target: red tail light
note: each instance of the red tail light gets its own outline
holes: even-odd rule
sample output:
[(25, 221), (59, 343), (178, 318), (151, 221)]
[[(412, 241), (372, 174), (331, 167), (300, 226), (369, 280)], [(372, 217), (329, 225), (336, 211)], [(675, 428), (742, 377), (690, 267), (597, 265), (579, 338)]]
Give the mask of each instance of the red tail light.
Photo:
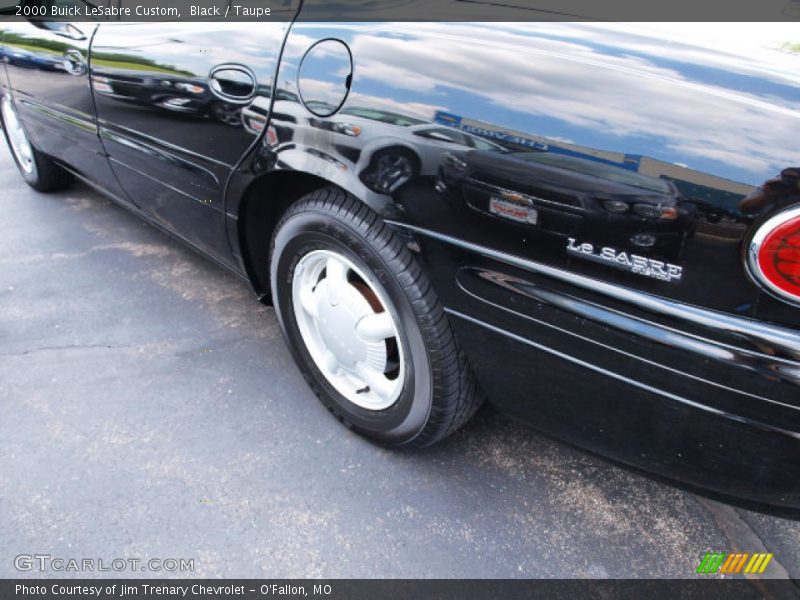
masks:
[(748, 266), (755, 279), (774, 294), (796, 303), (800, 303), (800, 206), (781, 212), (770, 218), (757, 230), (751, 242), (748, 254)]

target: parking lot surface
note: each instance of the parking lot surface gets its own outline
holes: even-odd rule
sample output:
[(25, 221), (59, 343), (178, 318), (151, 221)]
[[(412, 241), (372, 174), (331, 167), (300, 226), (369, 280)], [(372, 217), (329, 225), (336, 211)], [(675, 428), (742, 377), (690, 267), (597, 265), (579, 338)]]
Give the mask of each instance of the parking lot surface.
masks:
[(267, 577), (692, 577), (705, 551), (770, 551), (776, 555), (765, 576), (800, 577), (800, 522), (734, 507), (647, 478), (546, 438), (484, 409), (467, 428), (432, 449), (394, 452), (365, 442), (335, 421), (310, 392), (283, 343), (273, 310), (256, 302), (248, 285), (79, 183), (64, 193), (42, 195), (25, 186), (5, 148), (0, 152), (0, 486), (0, 577), (41, 576), (15, 570), (14, 556), (38, 553), (67, 558), (188, 558), (196, 562), (192, 573), (143, 572), (132, 576)]

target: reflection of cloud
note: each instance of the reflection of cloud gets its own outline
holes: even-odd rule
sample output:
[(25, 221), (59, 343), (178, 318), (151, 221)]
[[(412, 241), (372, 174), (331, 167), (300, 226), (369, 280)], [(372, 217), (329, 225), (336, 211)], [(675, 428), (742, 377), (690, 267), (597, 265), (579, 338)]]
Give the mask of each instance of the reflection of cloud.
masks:
[[(447, 107), (417, 102), (401, 102), (389, 98), (360, 93), (354, 91), (348, 97), (345, 107), (360, 107), (396, 113), (428, 121), (432, 120), (436, 111), (447, 110)], [(312, 100), (317, 99), (324, 100), (329, 94), (334, 93), (337, 88), (333, 83), (319, 80), (303, 79), (303, 92), (305, 100)]]
[[(674, 49), (642, 36), (620, 36), (621, 26), (604, 33), (604, 25), (547, 24), (548, 38), (531, 35), (540, 26), (451, 24), (443, 34), (440, 25), (415, 25), (413, 31), (394, 26), (388, 35), (356, 35), (352, 45), (358, 61), (357, 79), (376, 81), (392, 88), (427, 94), (458, 110), (464, 99), (478, 94), (496, 106), (514, 111), (526, 120), (521, 128), (519, 117), (500, 124), (516, 129), (529, 129), (536, 117), (554, 118), (566, 124), (607, 135), (609, 145), (621, 148), (623, 137), (653, 138), (653, 151), (668, 150), (722, 162), (750, 173), (742, 177), (753, 182), (790, 163), (800, 164), (800, 148), (795, 139), (799, 128), (800, 95), (781, 99), (755, 90), (751, 80), (739, 90), (706, 83), (681, 71), (679, 62), (668, 68), (658, 65), (657, 51), (672, 58)], [(744, 67), (732, 65), (734, 52), (718, 53), (681, 44), (676, 54), (702, 65), (734, 69), (733, 76)], [(598, 39), (623, 47), (622, 52), (612, 54), (591, 45)], [(783, 83), (800, 84), (800, 68), (791, 75), (783, 73)], [(626, 40), (630, 48), (654, 56), (652, 60), (625, 52)], [(754, 69), (762, 58), (745, 60), (748, 69)], [(408, 41), (397, 36), (401, 31), (421, 39)], [(476, 119), (493, 121), (491, 115), (467, 114)], [(771, 74), (779, 70), (780, 61), (770, 64)], [(557, 33), (576, 39), (558, 39)]]
[(759, 23), (743, 22), (718, 24), (700, 23), (656, 23), (631, 25), (627, 24), (614, 24), (599, 28), (590, 28), (593, 42), (613, 44), (626, 50), (656, 56), (663, 52), (663, 42), (659, 42), (659, 37), (670, 41), (669, 59), (674, 61), (711, 66), (744, 75), (749, 75), (791, 85), (800, 85), (800, 71), (795, 58), (774, 52), (782, 47), (786, 40), (797, 39), (797, 23)]
[(573, 139), (561, 137), (562, 136), (548, 136), (547, 139), (554, 142), (559, 142), (565, 144), (575, 145), (576, 143)]
[[(240, 63), (254, 69), (262, 84), (271, 81), (279, 48), (286, 29), (286, 23), (247, 23), (174, 22), (170, 23), (151, 23), (145, 28), (139, 28), (134, 38), (114, 36), (114, 27), (130, 27), (129, 22), (105, 26), (103, 32), (96, 38), (99, 44), (94, 50), (99, 53), (106, 52), (142, 56), (157, 54), (159, 63), (172, 65), (179, 70), (191, 72), (200, 77), (205, 77), (212, 66), (224, 63)], [(117, 40), (125, 40), (130, 42), (128, 46), (117, 44)], [(213, 54), (201, 52), (201, 48), (213, 49)]]
[(440, 110), (447, 111), (448, 107), (416, 102), (401, 102), (386, 98), (357, 93), (352, 93), (348, 102), (348, 106), (361, 106), (379, 109), (429, 121), (433, 119), (435, 113)]
[[(800, 85), (800, 71), (797, 67), (797, 60), (790, 56), (777, 54), (775, 49), (782, 49), (787, 40), (797, 40), (797, 23), (730, 23), (605, 23), (601, 24), (581, 23), (556, 23), (497, 24), (500, 28), (524, 35), (534, 34), (556, 39), (584, 40), (587, 45), (613, 47), (628, 54), (639, 54), (657, 58), (667, 58), (672, 62), (712, 67), (743, 75), (748, 75), (790, 85)], [(669, 44), (668, 52), (664, 51), (665, 43)]]
[(707, 146), (702, 146), (698, 147), (686, 145), (675, 145), (669, 147), (674, 150), (682, 153), (703, 156), (715, 160), (737, 166), (743, 169), (754, 172), (762, 172), (770, 170), (772, 166), (769, 162), (747, 154), (740, 151), (735, 148), (728, 149), (718, 148), (710, 148)]

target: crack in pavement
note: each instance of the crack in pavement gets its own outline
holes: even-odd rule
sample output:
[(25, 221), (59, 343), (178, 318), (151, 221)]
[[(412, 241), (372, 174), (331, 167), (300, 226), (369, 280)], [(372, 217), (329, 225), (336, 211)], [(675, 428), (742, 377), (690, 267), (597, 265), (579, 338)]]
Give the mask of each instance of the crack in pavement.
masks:
[[(30, 355), (41, 352), (60, 351), (91, 349), (128, 349), (137, 348), (141, 350), (152, 344), (152, 342), (145, 344), (77, 344), (54, 346), (45, 346), (26, 350), (18, 352), (4, 353), (0, 353), (1, 357), (14, 357)], [(201, 354), (213, 351), (220, 348), (255, 339), (247, 336), (238, 336), (234, 338), (218, 340), (212, 340), (198, 347), (177, 350), (169, 353), (161, 352), (158, 354), (179, 357), (190, 356), (194, 354)]]
[(0, 356), (11, 357), (28, 355), (41, 352), (81, 349), (119, 349), (139, 347), (142, 345), (118, 345), (96, 344), (75, 344), (73, 345), (51, 346), (46, 346), (27, 350), (20, 352), (4, 353), (0, 353)]
[[(724, 536), (731, 544), (730, 550), (736, 552), (770, 552), (762, 538), (744, 518), (732, 507), (704, 497), (698, 497), (698, 501), (707, 509), (719, 527)], [(797, 592), (788, 592), (785, 586), (776, 586), (770, 580), (780, 580), (793, 579), (786, 568), (777, 556), (773, 556), (770, 565), (770, 578), (765, 578), (755, 574), (743, 574), (768, 599), (780, 600), (792, 598), (797, 599)]]

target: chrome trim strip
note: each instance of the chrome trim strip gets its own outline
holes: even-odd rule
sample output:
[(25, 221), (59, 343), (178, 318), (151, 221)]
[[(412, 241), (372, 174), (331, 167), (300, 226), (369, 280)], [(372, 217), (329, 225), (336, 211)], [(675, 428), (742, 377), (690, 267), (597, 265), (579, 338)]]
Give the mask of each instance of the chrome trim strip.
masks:
[(143, 133), (111, 121), (108, 121), (98, 116), (98, 129), (101, 136), (107, 133), (114, 134), (118, 136), (131, 135), (124, 136), (134, 140), (138, 138), (153, 143), (156, 147), (160, 146), (170, 150), (176, 151), (223, 167), (230, 168), (234, 166), (227, 163), (213, 158), (206, 155), (191, 151), (171, 143)]
[(765, 239), (770, 233), (790, 220), (800, 217), (800, 206), (795, 206), (775, 214), (760, 226), (753, 236), (747, 251), (747, 270), (752, 279), (760, 286), (764, 288), (774, 296), (795, 305), (800, 305), (800, 298), (781, 289), (769, 280), (763, 272), (758, 260), (758, 255)]
[(445, 312), (449, 314), (490, 330), (494, 332), (558, 357), (598, 373), (657, 395), (676, 401), (680, 403), (705, 412), (737, 421), (750, 426), (788, 436), (795, 439), (800, 439), (800, 433), (773, 426), (699, 403), (684, 397), (628, 378), (618, 373), (611, 371), (540, 344), (531, 340), (490, 324), (484, 322), (452, 309), (445, 308)]
[[(204, 188), (214, 191), (220, 190), (220, 181), (212, 171), (174, 154), (167, 152), (156, 147), (139, 141), (132, 137), (121, 134), (108, 129), (100, 129), (100, 135), (102, 139), (112, 141), (152, 158), (156, 159), (172, 167), (176, 167), (191, 174), (193, 177), (202, 179)], [(193, 181), (195, 187), (201, 187), (198, 183)], [(149, 175), (151, 179), (156, 179)]]
[[(536, 295), (513, 286), (490, 280), (494, 285), (502, 285), (513, 292), (610, 327), (660, 343), (665, 342), (659, 334), (669, 338), (669, 345), (699, 354), (705, 358), (745, 368), (754, 373), (759, 373), (759, 369), (747, 363), (749, 359), (764, 360), (765, 356), (718, 343), (657, 324), (610, 309), (561, 294), (543, 290), (538, 291)], [(735, 388), (669, 366), (623, 350), (573, 331), (502, 305), (480, 296), (469, 289), (459, 279), (458, 284), (466, 294), (489, 306), (567, 335), (646, 364), (701, 383), (760, 401), (799, 411), (800, 407)], [(800, 384), (800, 373), (790, 372), (786, 379), (793, 377), (791, 383)], [(611, 314), (610, 318), (598, 319), (595, 311)], [(626, 321), (639, 323), (635, 326), (626, 326)], [(773, 359), (777, 363), (790, 363), (781, 359)], [(473, 270), (478, 275), (485, 271)], [(763, 370), (770, 370), (767, 365)], [(467, 272), (466, 268), (459, 272)]]
[(418, 234), (463, 248), (490, 258), (593, 292), (603, 294), (611, 298), (647, 309), (655, 313), (689, 322), (693, 324), (713, 330), (720, 330), (746, 338), (755, 344), (766, 344), (779, 349), (793, 358), (800, 361), (800, 332), (681, 303), (650, 294), (611, 284), (571, 272), (539, 263), (416, 226), (392, 220), (385, 220), (388, 225), (406, 229)]
[(208, 208), (224, 214), (222, 207), (206, 201), (190, 194), (184, 190), (169, 184), (157, 178), (113, 157), (109, 157), (109, 161), (112, 165), (118, 165), (127, 169), (160, 185), (167, 188)]
[(68, 124), (93, 134), (97, 133), (98, 129), (97, 125), (92, 115), (67, 107), (54, 103), (47, 105), (28, 96), (24, 98), (20, 98), (19, 101), (22, 105), (27, 106), (30, 110), (34, 110), (43, 115), (64, 124)]

